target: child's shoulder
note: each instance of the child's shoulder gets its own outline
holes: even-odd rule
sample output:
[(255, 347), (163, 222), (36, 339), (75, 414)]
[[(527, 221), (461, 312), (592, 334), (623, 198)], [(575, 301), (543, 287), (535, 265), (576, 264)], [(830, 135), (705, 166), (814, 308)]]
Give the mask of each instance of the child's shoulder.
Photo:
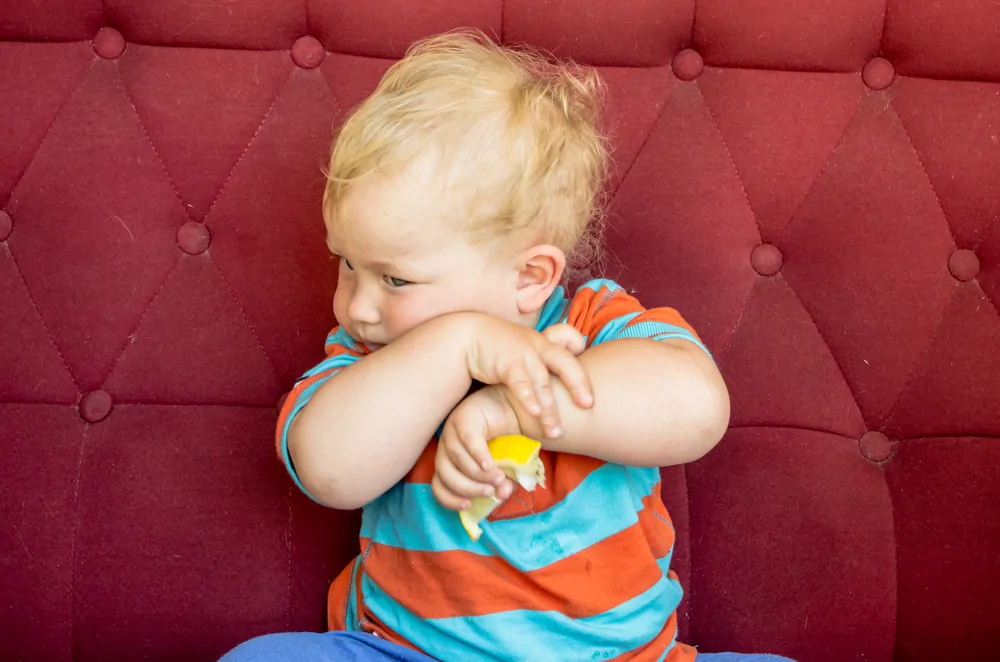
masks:
[(538, 327), (539, 332), (555, 324), (570, 324), (586, 335), (598, 330), (610, 321), (623, 316), (634, 316), (646, 310), (624, 287), (609, 279), (599, 277), (580, 284), (571, 295), (562, 287), (557, 288), (541, 312)]
[(624, 315), (636, 315), (646, 310), (635, 297), (619, 284), (609, 279), (601, 278), (585, 282), (577, 288), (567, 306), (567, 322), (574, 325), (601, 324)]
[(648, 338), (660, 340), (671, 338), (682, 338), (693, 342), (707, 352), (696, 332), (677, 310), (669, 307), (646, 308), (629, 290), (614, 281), (604, 278), (597, 278), (581, 284), (570, 298), (559, 292), (560, 304), (551, 308), (559, 307), (558, 314), (547, 306), (547, 326), (560, 322), (571, 325), (587, 338), (589, 347), (610, 340), (625, 338)]
[(620, 297), (635, 300), (633, 296), (623, 287), (616, 282), (606, 278), (595, 278), (587, 281), (579, 285), (573, 294), (572, 301), (584, 300), (589, 301), (595, 301), (599, 303), (604, 303), (613, 298)]

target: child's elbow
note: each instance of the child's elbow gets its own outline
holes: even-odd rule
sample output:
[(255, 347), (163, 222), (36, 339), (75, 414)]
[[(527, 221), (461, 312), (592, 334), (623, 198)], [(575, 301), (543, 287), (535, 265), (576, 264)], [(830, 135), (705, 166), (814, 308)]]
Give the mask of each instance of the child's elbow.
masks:
[(306, 493), (315, 501), (326, 507), (342, 510), (353, 510), (363, 507), (370, 500), (357, 490), (350, 477), (341, 472), (324, 469), (334, 464), (327, 458), (312, 457), (313, 450), (303, 438), (304, 434), (302, 426), (293, 426), (288, 438), (289, 452), (295, 474)]
[(689, 456), (685, 462), (690, 462), (700, 459), (712, 450), (721, 440), (727, 431), (730, 423), (731, 407), (729, 394), (722, 376), (712, 363), (711, 367), (702, 365), (702, 374), (699, 387), (690, 390), (691, 400), (689, 404), (690, 421)]
[(359, 495), (347, 486), (343, 485), (343, 481), (331, 476), (317, 476), (299, 473), (299, 479), (307, 494), (317, 502), (326, 507), (341, 510), (353, 510), (361, 508), (366, 505), (367, 501), (359, 497)]
[(727, 389), (719, 378), (719, 385), (708, 389), (703, 399), (699, 419), (699, 432), (695, 447), (697, 455), (694, 459), (699, 459), (712, 450), (721, 440), (727, 431), (729, 426), (731, 410), (730, 400)]

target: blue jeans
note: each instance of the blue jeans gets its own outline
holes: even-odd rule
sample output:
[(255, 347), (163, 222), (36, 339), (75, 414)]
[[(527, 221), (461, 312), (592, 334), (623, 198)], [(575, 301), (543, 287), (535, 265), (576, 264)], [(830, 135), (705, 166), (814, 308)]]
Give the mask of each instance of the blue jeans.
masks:
[[(324, 633), (284, 633), (261, 636), (241, 644), (221, 658), (220, 662), (434, 662), (430, 657), (365, 633), (340, 631)], [(792, 662), (786, 658), (770, 655), (746, 655), (730, 653), (698, 655), (698, 662)]]

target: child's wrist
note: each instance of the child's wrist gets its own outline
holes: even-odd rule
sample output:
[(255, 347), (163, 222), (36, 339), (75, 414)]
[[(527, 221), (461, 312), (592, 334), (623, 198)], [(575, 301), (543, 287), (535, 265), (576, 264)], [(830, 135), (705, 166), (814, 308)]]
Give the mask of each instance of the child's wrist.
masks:
[(539, 419), (520, 406), (507, 387), (501, 384), (489, 387), (495, 389), (509, 408), (512, 415), (512, 421), (516, 422), (517, 433), (540, 441), (545, 439), (545, 433), (543, 425)]

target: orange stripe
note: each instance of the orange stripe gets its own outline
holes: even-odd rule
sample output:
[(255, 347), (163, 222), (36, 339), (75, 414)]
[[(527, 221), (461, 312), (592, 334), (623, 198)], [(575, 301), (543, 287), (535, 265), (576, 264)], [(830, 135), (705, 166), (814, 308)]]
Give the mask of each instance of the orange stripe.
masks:
[[(676, 636), (677, 628), (677, 617), (676, 612), (670, 616), (662, 631), (652, 640), (642, 648), (628, 652), (611, 660), (610, 662), (653, 662), (657, 661)], [(677, 643), (663, 662), (693, 662), (696, 657), (696, 650), (684, 644)]]
[(660, 496), (660, 486), (658, 482), (651, 495), (642, 499), (643, 509), (638, 512), (639, 524), (643, 532), (653, 558), (663, 558), (669, 553), (675, 542), (675, 534), (672, 522)]
[(632, 313), (640, 313), (645, 310), (636, 299), (621, 290), (614, 292), (603, 286), (598, 292), (588, 289), (578, 291), (570, 306), (567, 321), (582, 333), (588, 337), (588, 347), (606, 324), (624, 315)]
[(572, 300), (567, 315), (567, 323), (574, 327), (582, 333), (587, 334), (591, 325), (590, 322), (594, 313), (599, 306), (594, 306), (594, 301), (598, 298), (598, 293), (588, 288), (582, 288), (577, 291)]
[[(363, 566), (356, 574), (353, 589), (356, 593), (356, 602), (360, 617), (362, 630), (389, 641), (426, 655), (424, 651), (408, 641), (386, 625), (369, 609), (365, 603), (362, 585), (362, 579), (367, 570), (367, 564), (363, 562)], [(340, 602), (337, 608), (342, 610), (346, 595), (339, 595)], [(361, 548), (366, 549), (369, 539), (361, 537)], [(344, 629), (335, 627), (332, 618), (329, 623), (329, 630)], [(347, 579), (343, 584), (350, 584), (350, 564), (347, 570)], [(340, 581), (344, 573), (342, 572), (335, 582)], [(330, 598), (333, 599), (333, 587), (331, 587)], [(362, 562), (359, 556), (357, 562)]]
[[(515, 493), (490, 516), (491, 521), (503, 520), (543, 511), (560, 502), (593, 471), (603, 465), (603, 461), (584, 456), (546, 451), (541, 451), (540, 457), (545, 467), (547, 487), (530, 492), (518, 487)], [(404, 479), (407, 483), (430, 484), (435, 472), (434, 462), (438, 441), (435, 437), (424, 450), (413, 467)]]
[(409, 483), (430, 484), (435, 472), (435, 458), (438, 441), (436, 436), (431, 439), (426, 447), (409, 473), (404, 477), (404, 481)]
[(546, 488), (536, 488), (532, 493), (518, 486), (514, 494), (490, 515), (489, 521), (499, 521), (542, 512), (559, 503), (595, 470), (604, 464), (603, 460), (572, 454), (543, 451), (539, 455), (546, 471)]
[(346, 621), (347, 612), (346, 605), (351, 587), (351, 576), (353, 567), (357, 560), (356, 558), (342, 570), (331, 584), (327, 598), (327, 619), (328, 629), (332, 631), (339, 631), (346, 630), (348, 625)]
[(401, 604), (420, 618), (443, 618), (459, 616), (476, 616), (517, 609), (559, 612), (574, 618), (590, 616), (610, 610), (653, 586), (663, 576), (653, 556), (643, 550), (648, 549), (642, 527), (636, 524), (578, 553), (543, 568), (528, 572), (519, 571), (504, 560), (463, 551), (430, 552), (409, 550), (378, 544), (374, 544), (365, 565), (369, 577)]

